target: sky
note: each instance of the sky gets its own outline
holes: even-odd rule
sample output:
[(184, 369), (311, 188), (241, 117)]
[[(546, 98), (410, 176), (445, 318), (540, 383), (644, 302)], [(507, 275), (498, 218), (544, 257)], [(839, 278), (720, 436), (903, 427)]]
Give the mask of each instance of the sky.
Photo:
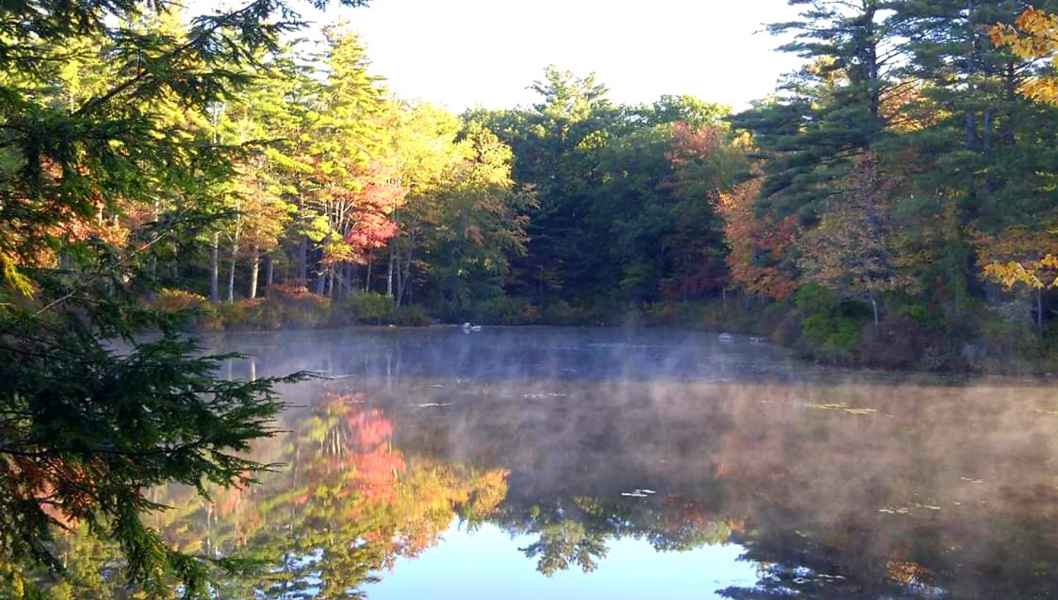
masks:
[(605, 540), (607, 552), (599, 559), (597, 569), (589, 574), (576, 567), (546, 577), (536, 570), (536, 560), (528, 559), (522, 549), (538, 541), (535, 535), (513, 535), (492, 524), (483, 524), (473, 530), (454, 522), (437, 545), (424, 551), (419, 557), (399, 557), (392, 569), (378, 573), (382, 580), (363, 589), (372, 600), (419, 598), (469, 600), (503, 598), (507, 600), (533, 600), (541, 598), (616, 599), (629, 598), (642, 599), (659, 597), (659, 590), (664, 589), (666, 598), (723, 598), (715, 590), (731, 587), (754, 588), (758, 582), (758, 563), (739, 559), (746, 549), (736, 545), (706, 545), (683, 552), (659, 552), (645, 539), (611, 537)]
[(779, 75), (797, 67), (798, 58), (774, 51), (779, 41), (763, 32), (763, 23), (787, 19), (794, 15), (784, 0), (397, 0), (373, 0), (368, 8), (330, 8), (326, 13), (302, 12), (318, 27), (342, 18), (361, 35), (372, 63), (372, 71), (386, 79), (388, 87), (404, 100), (426, 100), (458, 112), (471, 107), (499, 108), (530, 105), (535, 98), (527, 86), (542, 77), (545, 66), (552, 64), (579, 74), (596, 73), (618, 103), (650, 102), (665, 94), (690, 94), (739, 109), (771, 92)]

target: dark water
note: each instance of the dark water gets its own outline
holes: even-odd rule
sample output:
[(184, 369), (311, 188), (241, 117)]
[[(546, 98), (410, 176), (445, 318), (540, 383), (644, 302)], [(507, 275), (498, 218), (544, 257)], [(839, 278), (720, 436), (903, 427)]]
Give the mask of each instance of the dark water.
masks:
[(223, 598), (338, 598), (358, 593), (370, 598), (817, 598), (1042, 598), (1058, 596), (1058, 395), (1046, 384), (1015, 380), (963, 382), (824, 369), (800, 363), (779, 349), (745, 339), (722, 341), (715, 335), (656, 331), (488, 328), (473, 334), (449, 328), (262, 334), (211, 339), (211, 346), (251, 355), (230, 365), (231, 377), (267, 376), (309, 368), (329, 378), (286, 388), (285, 433), (256, 447), (257, 459), (284, 464), (253, 488), (216, 492), (210, 504), (181, 489), (162, 494), (176, 509), (155, 517), (155, 524), (179, 546), (220, 556), (240, 554), (270, 561), (264, 574), (224, 582)]

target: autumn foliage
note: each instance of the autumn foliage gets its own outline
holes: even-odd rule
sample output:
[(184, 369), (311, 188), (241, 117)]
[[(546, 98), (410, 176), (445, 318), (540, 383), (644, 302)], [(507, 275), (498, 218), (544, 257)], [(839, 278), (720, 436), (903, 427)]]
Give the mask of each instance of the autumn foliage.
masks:
[(748, 292), (782, 300), (789, 297), (797, 288), (798, 282), (786, 272), (783, 261), (798, 238), (799, 228), (794, 217), (781, 218), (775, 224), (759, 218), (754, 208), (762, 183), (758, 177), (718, 196), (718, 207), (724, 218), (725, 237), (730, 251), (727, 260), (730, 269), (732, 280)]

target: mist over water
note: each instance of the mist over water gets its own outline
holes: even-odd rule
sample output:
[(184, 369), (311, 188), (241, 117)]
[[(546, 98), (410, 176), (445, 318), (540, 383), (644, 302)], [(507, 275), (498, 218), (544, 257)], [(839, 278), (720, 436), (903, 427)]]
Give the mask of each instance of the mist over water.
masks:
[(357, 590), (372, 598), (578, 597), (722, 597), (945, 598), (1049, 597), (1058, 594), (1058, 441), (1058, 396), (1049, 384), (1028, 380), (953, 380), (822, 368), (800, 362), (783, 350), (742, 338), (683, 332), (545, 328), (491, 329), (468, 334), (458, 328), (380, 329), (242, 335), (208, 338), (211, 349), (247, 353), (229, 365), (231, 377), (259, 377), (312, 369), (325, 378), (285, 387), (284, 433), (254, 449), (257, 459), (284, 464), (253, 488), (217, 493), (208, 505), (185, 491), (169, 490), (164, 498), (178, 507), (155, 523), (174, 543), (223, 555), (247, 553), (272, 561), (267, 574), (231, 583), (228, 597), (336, 597)]

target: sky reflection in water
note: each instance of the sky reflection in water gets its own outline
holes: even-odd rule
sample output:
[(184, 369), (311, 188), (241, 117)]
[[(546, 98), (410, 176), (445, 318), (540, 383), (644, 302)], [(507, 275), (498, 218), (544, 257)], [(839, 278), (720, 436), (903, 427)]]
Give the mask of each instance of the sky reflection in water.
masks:
[(177, 508), (157, 523), (173, 541), (217, 553), (248, 552), (277, 562), (265, 580), (233, 582), (227, 597), (335, 597), (358, 590), (370, 598), (705, 597), (758, 598), (800, 594), (810, 597), (1046, 597), (1058, 592), (1053, 566), (1058, 558), (1058, 398), (1049, 386), (1017, 380), (963, 382), (824, 369), (801, 364), (779, 349), (741, 339), (724, 344), (715, 335), (653, 331), (550, 329), (489, 329), (469, 335), (449, 328), (413, 331), (381, 330), (245, 335), (211, 339), (211, 346), (253, 355), (231, 365), (232, 377), (264, 376), (311, 368), (332, 378), (286, 388), (288, 435), (259, 445), (258, 458), (288, 465), (255, 489), (218, 494), (211, 507), (171, 490)]

